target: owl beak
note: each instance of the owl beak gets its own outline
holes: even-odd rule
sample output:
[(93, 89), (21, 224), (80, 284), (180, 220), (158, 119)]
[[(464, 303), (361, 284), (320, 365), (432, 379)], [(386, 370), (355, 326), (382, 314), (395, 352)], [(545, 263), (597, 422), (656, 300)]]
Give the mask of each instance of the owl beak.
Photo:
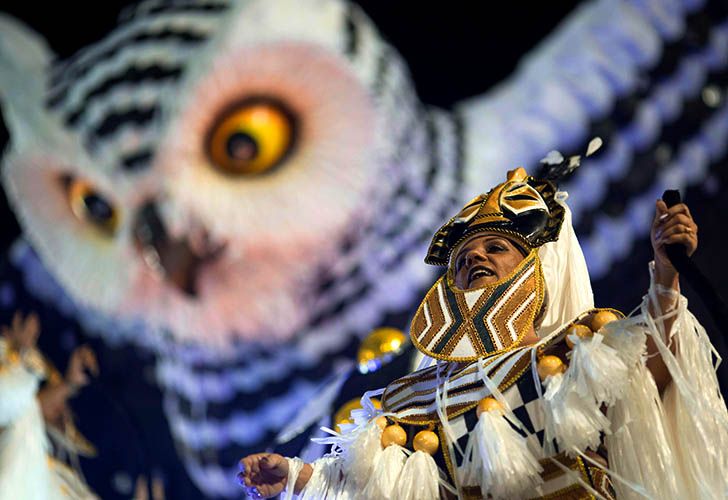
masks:
[(150, 201), (140, 209), (134, 225), (134, 233), (136, 245), (148, 266), (158, 275), (189, 296), (196, 297), (198, 293), (198, 278), (200, 271), (204, 265), (217, 259), (223, 253), (225, 245), (210, 246), (209, 237), (207, 231), (198, 232), (193, 245), (189, 237), (177, 238), (172, 238), (166, 228), (155, 203)]

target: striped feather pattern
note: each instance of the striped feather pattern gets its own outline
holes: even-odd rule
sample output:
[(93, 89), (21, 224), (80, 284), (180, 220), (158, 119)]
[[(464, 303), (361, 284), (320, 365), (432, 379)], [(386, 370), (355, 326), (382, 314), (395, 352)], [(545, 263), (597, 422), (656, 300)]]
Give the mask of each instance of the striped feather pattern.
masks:
[(220, 2), (213, 4), (216, 8), (208, 8), (203, 4), (188, 2), (184, 9), (148, 8), (139, 10), (143, 14), (128, 19), (99, 43), (81, 51), (66, 61), (57, 62), (51, 70), (45, 106), (77, 134), (91, 155), (102, 160), (99, 164), (111, 169), (143, 170), (151, 164), (152, 153), (160, 139), (161, 100), (165, 93), (175, 92), (189, 60), (195, 56), (217, 29), (228, 5)]

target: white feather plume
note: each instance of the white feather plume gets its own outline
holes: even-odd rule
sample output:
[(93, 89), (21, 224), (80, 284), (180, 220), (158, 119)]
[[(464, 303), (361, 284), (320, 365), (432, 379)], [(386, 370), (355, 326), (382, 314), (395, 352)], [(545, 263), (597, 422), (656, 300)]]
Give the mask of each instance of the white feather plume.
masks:
[(485, 411), (480, 414), (476, 428), (471, 432), (465, 454), (467, 462), (465, 466), (464, 479), (465, 484), (479, 484), (483, 493), (495, 499), (519, 498), (523, 494), (543, 482), (540, 474), (542, 467), (527, 445), (526, 439), (513, 429), (506, 419), (496, 411)]

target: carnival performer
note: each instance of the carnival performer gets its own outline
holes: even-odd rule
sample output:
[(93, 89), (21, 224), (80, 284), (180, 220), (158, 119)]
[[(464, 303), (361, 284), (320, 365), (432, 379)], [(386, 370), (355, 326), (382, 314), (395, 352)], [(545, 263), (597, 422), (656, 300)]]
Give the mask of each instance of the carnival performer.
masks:
[[(629, 318), (612, 309), (595, 308), (586, 264), (573, 229), (566, 195), (549, 180), (535, 179), (520, 168), (508, 173), (507, 181), (474, 199), (435, 233), (425, 262), (448, 267), (423, 300), (412, 321), (410, 333), (413, 344), (425, 357), (420, 369), (362, 397), (362, 409), (351, 412), (354, 424), (342, 425), (342, 433), (330, 431), (331, 452), (310, 464), (266, 452), (242, 458), (239, 480), (251, 495), (268, 498), (285, 491), (284, 498), (327, 499), (548, 498), (591, 498), (718, 499), (728, 495), (728, 414), (715, 377), (713, 350), (704, 329), (687, 309), (687, 300), (680, 295), (678, 275), (665, 254), (665, 245), (683, 245), (690, 256), (697, 248), (697, 227), (684, 203), (669, 208), (658, 200), (651, 235), (655, 261), (650, 263), (651, 285), (640, 306)], [(371, 398), (381, 396), (381, 409), (375, 409)]]
[(0, 500), (48, 500), (59, 499), (88, 500), (97, 498), (75, 471), (51, 455), (47, 432), (54, 428), (66, 429), (65, 433), (55, 432), (67, 447), (93, 448), (75, 430), (69, 422), (70, 414), (66, 401), (90, 381), (86, 371), (98, 374), (98, 366), (94, 353), (86, 345), (75, 349), (71, 355), (65, 377), (61, 376), (36, 348), (40, 327), (37, 316), (33, 313), (24, 318), (16, 312), (10, 327), (3, 327), (0, 339)]

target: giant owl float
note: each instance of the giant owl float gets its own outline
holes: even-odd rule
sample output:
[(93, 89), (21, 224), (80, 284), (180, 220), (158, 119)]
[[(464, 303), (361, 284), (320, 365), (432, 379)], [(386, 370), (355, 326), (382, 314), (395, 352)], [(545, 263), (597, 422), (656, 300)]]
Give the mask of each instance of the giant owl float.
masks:
[[(728, 65), (728, 28), (725, 3), (717, 1), (601, 1), (584, 3), (497, 88), (445, 111), (419, 102), (405, 63), (357, 6), (340, 0), (149, 1), (123, 12), (118, 27), (103, 40), (65, 60), (56, 60), (41, 38), (13, 19), (0, 16), (0, 95), (11, 144), (3, 159), (3, 184), (24, 233), (9, 255), (33, 293), (71, 315), (89, 332), (113, 342), (132, 341), (158, 354), (157, 380), (164, 393), (166, 415), (191, 477), (210, 496), (236, 496), (232, 459), (265, 447), (328, 376), (346, 363), (359, 339), (391, 318), (410, 313), (435, 275), (422, 261), (430, 236), (445, 216), (517, 164), (533, 169), (548, 150), (581, 151), (592, 136), (601, 135), (606, 145), (565, 184), (593, 278), (606, 275), (648, 225), (655, 200), (665, 187), (686, 187), (704, 182), (711, 165), (723, 158), (728, 130), (728, 109), (723, 101)], [(624, 193), (621, 181), (630, 175), (640, 177), (639, 189)]]

